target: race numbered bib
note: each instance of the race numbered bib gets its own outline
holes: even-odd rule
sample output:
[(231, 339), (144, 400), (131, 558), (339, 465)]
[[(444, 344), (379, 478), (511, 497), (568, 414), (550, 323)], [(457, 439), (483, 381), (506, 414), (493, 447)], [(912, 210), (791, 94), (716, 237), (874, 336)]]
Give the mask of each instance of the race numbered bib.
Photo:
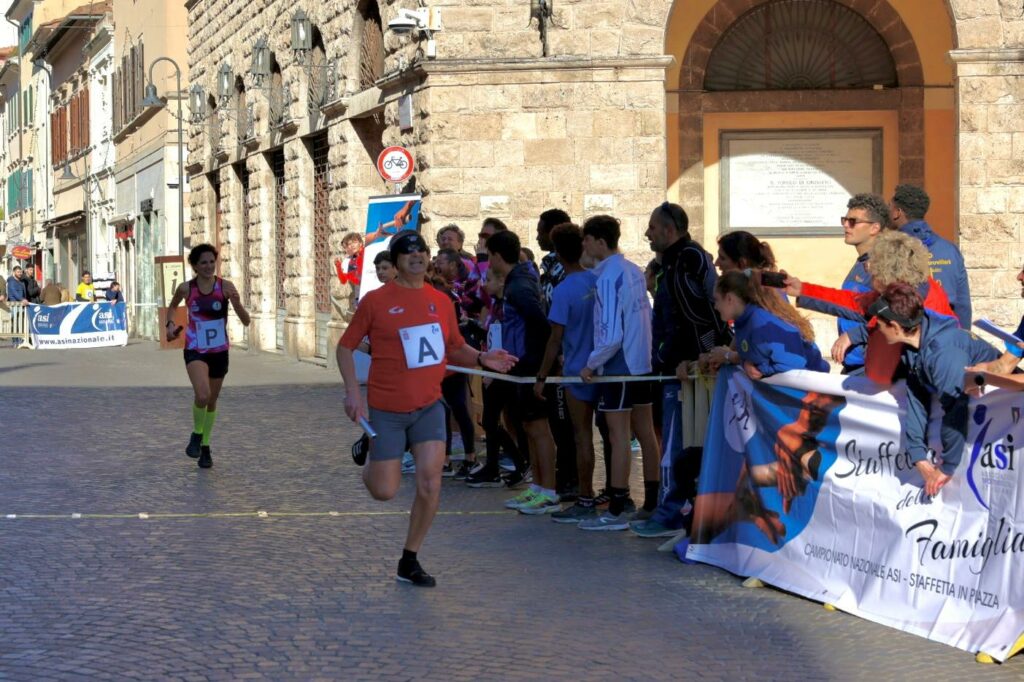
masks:
[(487, 332), (487, 346), (488, 350), (492, 350), (503, 349), (502, 342), (502, 323), (496, 322), (490, 325)]
[(440, 323), (429, 323), (422, 325), (400, 329), (399, 334), (403, 347), (408, 368), (413, 369), (438, 365), (444, 361), (445, 355), (445, 344)]
[(207, 350), (227, 345), (228, 341), (226, 331), (226, 323), (225, 319), (218, 319), (214, 320), (195, 320), (197, 349), (202, 350)]

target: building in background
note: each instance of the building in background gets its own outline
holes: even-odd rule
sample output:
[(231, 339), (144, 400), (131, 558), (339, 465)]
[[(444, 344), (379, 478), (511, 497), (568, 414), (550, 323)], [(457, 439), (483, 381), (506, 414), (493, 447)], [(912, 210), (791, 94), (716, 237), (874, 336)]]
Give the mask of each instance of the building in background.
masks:
[[(52, 217), (45, 221), (47, 257), (54, 263), (53, 280), (70, 291), (74, 290), (83, 272), (89, 270), (100, 285), (113, 278), (113, 243), (103, 214), (110, 211), (111, 188), (102, 186), (109, 181), (113, 158), (108, 129), (106, 141), (94, 138), (93, 102), (101, 103), (110, 99), (109, 72), (110, 54), (103, 55), (103, 47), (110, 48), (111, 6), (110, 1), (78, 6), (65, 16), (39, 28), (34, 39), (34, 58), (46, 62), (50, 71), (50, 89), (47, 93), (51, 166), (47, 169), (52, 195)], [(108, 73), (104, 79), (97, 78), (105, 69)]]
[[(158, 338), (158, 308), (166, 304), (160, 278), (154, 259), (158, 256), (179, 254), (184, 246), (179, 239), (179, 192), (188, 190), (179, 183), (178, 148), (178, 126), (188, 122), (176, 120), (176, 98), (186, 98), (188, 72), (186, 68), (186, 15), (183, 3), (158, 0), (113, 0), (113, 13), (115, 25), (112, 112), (113, 138), (115, 146), (115, 207), (113, 217), (109, 219), (117, 238), (116, 272), (125, 289), (127, 302), (135, 313), (129, 325), (133, 334), (148, 338)], [(165, 61), (153, 68), (154, 84), (169, 106), (161, 108), (143, 106), (151, 65), (161, 57), (170, 57), (181, 67), (181, 91), (177, 86), (174, 69)]]
[(16, 117), (18, 111), (20, 83), (18, 48), (14, 46), (0, 48), (0, 196), (3, 202), (2, 217), (0, 221), (0, 266), (0, 273), (9, 272), (12, 258), (9, 252), (10, 248), (21, 240), (21, 225), (13, 218), (20, 199), (11, 180), (11, 176), (19, 161), (18, 144), (19, 123)]
[[(970, 270), (977, 310), (1009, 323), (1023, 312), (1011, 280), (1021, 258), (1024, 205), (1019, 161), (1024, 130), (1024, 24), (1020, 3), (991, 0), (562, 0), (553, 4), (501, 0), (314, 3), (306, 0), (188, 0), (190, 75), (208, 102), (203, 123), (191, 126), (190, 159), (194, 237), (223, 245), (226, 274), (241, 283), (254, 313), (251, 346), (330, 362), (329, 348), (345, 323), (345, 312), (329, 304), (343, 293), (329, 269), (344, 231), (362, 230), (368, 196), (389, 191), (374, 173), (374, 160), (383, 145), (399, 144), (413, 151), (417, 168), (413, 187), (424, 194), (423, 227), (429, 233), (454, 220), (471, 236), (484, 215), (498, 216), (531, 242), (538, 213), (559, 206), (579, 220), (596, 213), (611, 213), (623, 219), (623, 250), (640, 262), (651, 256), (643, 234), (651, 211), (667, 197), (687, 207), (693, 235), (713, 251), (718, 234), (744, 228), (768, 238), (784, 266), (808, 280), (837, 284), (849, 261), (838, 220), (850, 193), (873, 190), (889, 196), (898, 183), (923, 184), (934, 200), (929, 216), (937, 231), (960, 242)], [(420, 25), (396, 34), (387, 24), (412, 10)]]

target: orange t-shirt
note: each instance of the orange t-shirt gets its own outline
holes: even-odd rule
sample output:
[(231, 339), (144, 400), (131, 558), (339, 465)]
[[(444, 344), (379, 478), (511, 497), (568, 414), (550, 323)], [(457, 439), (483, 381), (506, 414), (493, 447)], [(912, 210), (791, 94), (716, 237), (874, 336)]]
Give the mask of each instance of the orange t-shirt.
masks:
[(359, 302), (354, 317), (340, 340), (341, 345), (354, 350), (365, 337), (369, 337), (372, 355), (368, 381), (368, 403), (373, 408), (392, 412), (407, 413), (427, 406), (441, 399), (441, 382), (445, 375), (446, 353), (463, 347), (465, 342), (459, 331), (454, 309), (449, 298), (429, 285), (413, 289), (391, 282), (369, 293)]

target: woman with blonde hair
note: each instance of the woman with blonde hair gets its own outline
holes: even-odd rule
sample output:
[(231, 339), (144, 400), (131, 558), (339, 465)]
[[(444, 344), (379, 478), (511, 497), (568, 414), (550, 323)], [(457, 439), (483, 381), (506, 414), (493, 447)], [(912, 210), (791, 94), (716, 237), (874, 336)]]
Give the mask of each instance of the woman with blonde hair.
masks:
[(885, 231), (877, 237), (868, 254), (867, 269), (871, 277), (872, 291), (859, 293), (801, 282), (792, 276), (787, 279), (787, 293), (797, 297), (797, 306), (862, 323), (841, 335), (832, 348), (832, 357), (837, 362), (842, 362), (848, 350), (855, 345), (866, 345), (865, 374), (875, 382), (885, 385), (891, 384), (894, 371), (899, 361), (899, 346), (888, 346), (876, 332), (877, 322), (867, 311), (889, 285), (899, 283), (908, 284), (920, 294), (926, 309), (944, 316), (955, 317), (946, 295), (938, 282), (931, 277), (929, 251), (920, 241), (901, 232)]

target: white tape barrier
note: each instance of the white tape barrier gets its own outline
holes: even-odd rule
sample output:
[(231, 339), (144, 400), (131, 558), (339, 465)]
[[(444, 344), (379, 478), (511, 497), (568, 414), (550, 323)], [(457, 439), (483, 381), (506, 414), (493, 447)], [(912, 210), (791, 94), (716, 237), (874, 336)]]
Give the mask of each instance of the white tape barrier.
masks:
[[(558, 376), (548, 377), (544, 383), (557, 384), (613, 383), (648, 381), (679, 381), (678, 377), (671, 375), (641, 375), (639, 376), (595, 376), (590, 382), (586, 382), (579, 376), (562, 377)], [(447, 365), (448, 370), (460, 373), (478, 376), (520, 384), (534, 384), (538, 380), (533, 376), (520, 377), (491, 371), (452, 365)], [(692, 380), (697, 377), (687, 377)]]

